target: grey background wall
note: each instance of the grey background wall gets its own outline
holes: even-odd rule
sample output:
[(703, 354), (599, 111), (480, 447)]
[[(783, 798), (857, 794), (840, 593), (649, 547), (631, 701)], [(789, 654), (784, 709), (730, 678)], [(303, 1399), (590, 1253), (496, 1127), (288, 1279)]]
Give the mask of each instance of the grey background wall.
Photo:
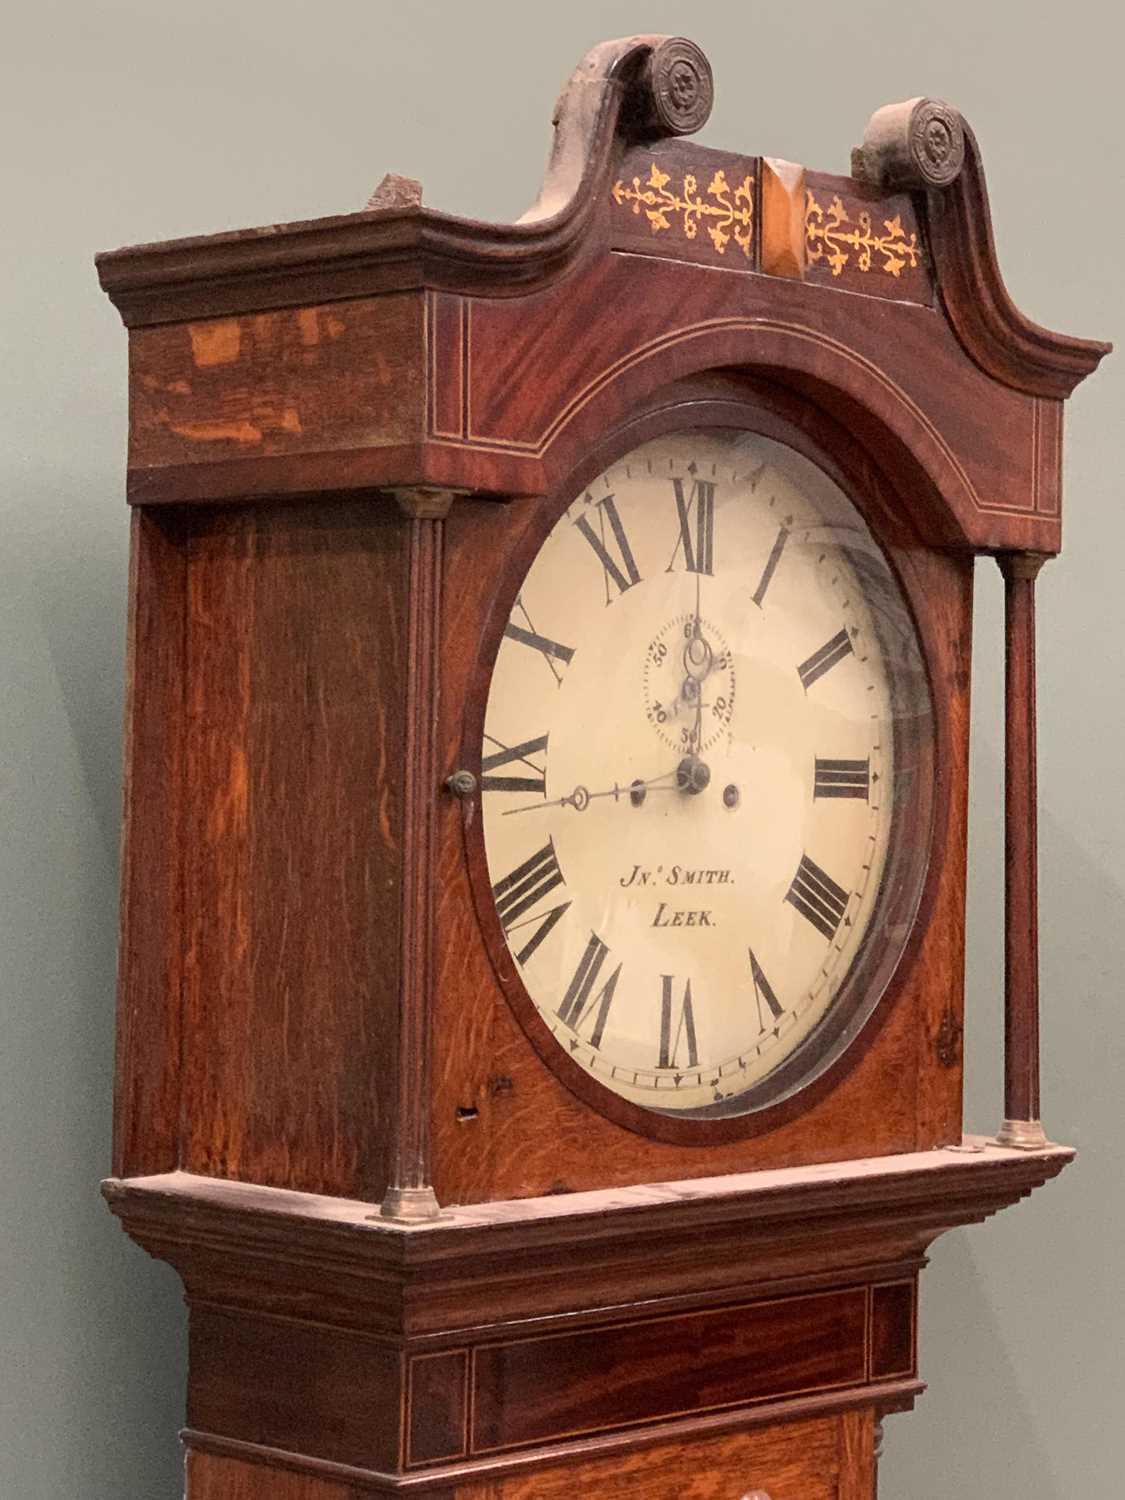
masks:
[[(870, 110), (922, 91), (951, 99), (973, 123), (985, 149), (1001, 262), (1018, 305), (1064, 332), (1122, 338), (1123, 157), (1120, 94), (1121, 27), (1111, 4), (877, 0), (765, 7), (720, 0), (569, 0), (556, 4), (258, 0), (44, 0), (8, 10), (0, 69), (0, 983), (0, 1490), (4, 1500), (170, 1500), (179, 1494), (185, 1323), (176, 1278), (127, 1243), (97, 1198), (109, 1147), (125, 577), (125, 334), (93, 279), (93, 251), (125, 243), (358, 208), (386, 168), (423, 179), (427, 203), (483, 218), (513, 218), (535, 196), (557, 87), (591, 42), (636, 31), (686, 32), (715, 62), (718, 101), (704, 141), (843, 171)], [(932, 1386), (915, 1415), (889, 1421), (883, 1487), (887, 1500), (990, 1496), (990, 1500), (1117, 1500), (1122, 1493), (1125, 1302), (1117, 1260), (1125, 1222), (1119, 1154), (1125, 1045), (1121, 1001), (1125, 819), (1121, 769), (1125, 628), (1119, 580), (1125, 523), (1119, 499), (1125, 350), (1077, 396), (1068, 420), (1066, 553), (1041, 576), (1040, 654), (1045, 1120), (1052, 1136), (1081, 1146), (1081, 1161), (1050, 1189), (992, 1224), (939, 1241), (923, 1289), (923, 1372)], [(1002, 737), (1000, 578), (982, 563), (977, 590), (967, 1126), (989, 1132), (999, 1123)]]

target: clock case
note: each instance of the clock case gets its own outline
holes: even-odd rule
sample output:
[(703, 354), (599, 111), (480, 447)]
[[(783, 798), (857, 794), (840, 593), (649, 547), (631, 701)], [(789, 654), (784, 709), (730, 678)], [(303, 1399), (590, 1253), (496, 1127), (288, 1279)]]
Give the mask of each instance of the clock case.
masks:
[[(712, 1474), (804, 1473), (784, 1494), (870, 1495), (875, 1417), (915, 1398), (915, 1272), (933, 1235), (1014, 1201), (1070, 1158), (1038, 1128), (1034, 920), (1033, 581), (1039, 563), (1060, 547), (1062, 403), (1109, 347), (1045, 332), (1014, 309), (997, 271), (979, 150), (955, 110), (919, 99), (877, 113), (846, 177), (688, 143), (710, 108), (710, 67), (690, 42), (643, 36), (593, 49), (559, 98), (553, 150), (540, 200), (515, 226), (462, 221), (421, 206), (418, 184), (387, 177), (364, 212), (101, 255), (98, 276), (129, 327), (130, 652), (114, 1173), (104, 1191), (131, 1234), (183, 1274), (192, 1311), (188, 1447), (192, 1500), (257, 1494), (342, 1499), (360, 1490), (424, 1489), (465, 1500), (572, 1492), (665, 1496), (702, 1461)], [(913, 610), (934, 692), (936, 744), (927, 882), (905, 953), (861, 1036), (809, 1087), (756, 1115), (728, 1122), (627, 1121), (556, 1066), (517, 1014), (484, 873), (476, 795), (456, 796), (446, 778), (477, 769), (489, 660), (528, 531), (544, 504), (646, 437), (714, 422), (779, 435), (835, 472), (883, 545)], [(974, 557), (999, 554), (1010, 588), (1006, 1142), (961, 1153), (962, 995), (971, 602)]]

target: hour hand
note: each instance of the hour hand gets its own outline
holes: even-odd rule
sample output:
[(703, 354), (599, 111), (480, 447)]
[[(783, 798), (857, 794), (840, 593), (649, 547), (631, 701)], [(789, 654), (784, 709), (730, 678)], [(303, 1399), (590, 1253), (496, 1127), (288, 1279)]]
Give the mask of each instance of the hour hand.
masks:
[(635, 780), (627, 785), (614, 784), (611, 788), (591, 792), (583, 785), (577, 785), (571, 793), (558, 798), (540, 801), (505, 810), (503, 816), (555, 807), (568, 806), (579, 812), (585, 811), (591, 801), (611, 797), (617, 800), (627, 797), (634, 806), (640, 806), (649, 790), (674, 790), (677, 786), (677, 773), (673, 771), (648, 780)]

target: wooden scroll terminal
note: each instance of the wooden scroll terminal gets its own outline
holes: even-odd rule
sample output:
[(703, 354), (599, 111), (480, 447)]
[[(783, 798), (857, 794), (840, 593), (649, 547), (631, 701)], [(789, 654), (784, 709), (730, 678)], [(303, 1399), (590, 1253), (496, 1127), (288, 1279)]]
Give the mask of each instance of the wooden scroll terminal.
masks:
[(1006, 733), (1005, 823), (1005, 1117), (996, 1138), (1001, 1145), (1036, 1151), (1047, 1143), (1040, 1117), (1039, 1003), (1038, 982), (1037, 808), (1034, 580), (1046, 559), (1042, 554), (1015, 552), (998, 555), (998, 562), (1005, 580), (1006, 652), (1005, 693)]

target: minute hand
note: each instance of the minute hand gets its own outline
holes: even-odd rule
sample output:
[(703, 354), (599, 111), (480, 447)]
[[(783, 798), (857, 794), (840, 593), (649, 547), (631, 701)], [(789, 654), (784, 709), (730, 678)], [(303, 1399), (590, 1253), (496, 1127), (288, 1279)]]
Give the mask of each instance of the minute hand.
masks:
[(700, 575), (696, 574), (695, 610), (692, 619), (691, 633), (684, 647), (683, 664), (686, 674), (682, 694), (695, 708), (694, 725), (689, 742), (689, 748), (694, 753), (698, 753), (702, 746), (703, 683), (715, 668), (714, 652), (702, 633), (700, 590)]
[(625, 786), (616, 784), (611, 788), (594, 792), (581, 785), (576, 786), (572, 793), (559, 798), (532, 803), (505, 810), (503, 816), (560, 806), (570, 806), (580, 812), (585, 810), (591, 801), (612, 796), (616, 800), (643, 790), (677, 790), (676, 772), (672, 771), (646, 781), (634, 781)]

